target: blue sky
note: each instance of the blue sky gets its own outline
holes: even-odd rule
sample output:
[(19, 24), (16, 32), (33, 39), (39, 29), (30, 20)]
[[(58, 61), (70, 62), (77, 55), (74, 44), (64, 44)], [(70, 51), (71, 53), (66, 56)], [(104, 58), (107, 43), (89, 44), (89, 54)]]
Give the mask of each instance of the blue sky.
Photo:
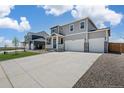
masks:
[[(26, 6), (22, 5), (20, 6), (14, 6), (11, 10), (9, 14), (3, 17), (8, 17), (14, 20), (15, 20), (19, 23), (21, 22), (20, 17), (26, 17), (26, 19), (29, 23), (31, 28), (30, 27), (30, 31), (29, 28), (28, 31), (20, 31), (19, 30), (7, 27), (6, 28), (6, 24), (4, 28), (3, 29), (0, 25), (0, 37), (4, 37), (4, 40), (12, 40), (15, 36), (21, 41), (22, 41), (25, 33), (29, 32), (29, 31), (34, 32), (45, 31), (49, 33), (50, 31), (50, 29), (49, 28), (55, 25), (67, 23), (77, 19), (77, 17), (75, 17), (75, 15), (70, 12), (69, 8), (68, 7), (67, 11), (63, 11), (63, 8), (62, 10), (58, 12), (58, 10), (53, 12), (49, 11), (52, 7), (55, 11), (55, 7), (53, 8), (53, 7), (31, 6)], [(103, 23), (107, 26), (105, 27), (111, 27), (111, 40), (120, 40), (120, 36), (123, 37), (124, 37), (124, 20), (122, 17), (120, 22), (119, 22), (115, 25), (110, 25), (110, 22), (108, 21)], [(113, 11), (122, 15), (124, 14), (124, 6), (119, 6), (116, 5), (112, 6), (108, 6), (109, 9)], [(115, 21), (117, 20), (115, 19), (114, 19)], [(57, 8), (59, 7), (58, 5)], [(58, 13), (55, 13), (56, 12)]]

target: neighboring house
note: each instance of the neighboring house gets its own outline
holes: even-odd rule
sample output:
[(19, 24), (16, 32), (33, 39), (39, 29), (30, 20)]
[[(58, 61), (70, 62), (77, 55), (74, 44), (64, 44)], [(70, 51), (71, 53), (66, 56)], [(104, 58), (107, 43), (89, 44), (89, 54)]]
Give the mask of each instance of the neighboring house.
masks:
[(45, 48), (45, 44), (46, 40), (49, 35), (44, 31), (35, 33), (31, 32), (28, 32), (26, 36), (25, 37), (26, 48), (30, 50), (40, 49), (44, 49)]
[(47, 39), (47, 43), (46, 47), (48, 50), (53, 49), (51, 50), (62, 51), (76, 51), (93, 52), (108, 52), (108, 45), (110, 33), (110, 29), (108, 28), (98, 29), (95, 25), (90, 19), (91, 18), (87, 18), (79, 20), (78, 20), (74, 22), (60, 26), (55, 26), (51, 28), (51, 37), (50, 35)]

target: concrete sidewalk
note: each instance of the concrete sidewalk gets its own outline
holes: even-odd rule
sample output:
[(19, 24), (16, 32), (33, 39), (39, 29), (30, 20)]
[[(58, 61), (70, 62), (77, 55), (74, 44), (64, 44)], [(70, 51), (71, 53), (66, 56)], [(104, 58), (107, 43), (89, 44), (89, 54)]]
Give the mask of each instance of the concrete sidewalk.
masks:
[[(0, 75), (0, 87), (7, 87), (26, 88), (26, 87), (30, 88), (34, 87), (35, 88), (42, 87), (51, 88), (56, 87), (54, 88), (61, 87), (59, 88), (65, 87), (63, 88), (72, 87), (79, 79), (90, 67), (96, 60), (101, 54), (91, 53), (72, 52), (52, 52), (50, 53), (49, 53), (28, 57), (16, 59), (2, 62), (0, 64), (2, 68), (0, 68), (0, 74), (3, 74), (2, 78)], [(1, 80), (4, 79), (5, 81)]]

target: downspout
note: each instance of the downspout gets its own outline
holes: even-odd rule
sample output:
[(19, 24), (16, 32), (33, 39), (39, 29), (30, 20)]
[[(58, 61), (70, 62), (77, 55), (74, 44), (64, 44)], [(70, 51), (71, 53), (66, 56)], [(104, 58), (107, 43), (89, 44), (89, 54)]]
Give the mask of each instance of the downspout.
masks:
[(85, 47), (85, 52), (89, 52), (89, 41), (88, 43), (89, 39), (88, 36), (89, 38), (88, 33), (88, 19), (86, 19), (86, 24), (85, 22), (86, 28), (86, 36), (85, 41), (85, 45), (84, 49)]
[(109, 39), (108, 30), (106, 30), (105, 33), (106, 33), (105, 38), (106, 36), (105, 40), (106, 39), (104, 43), (104, 48), (105, 46), (104, 51), (106, 53), (108, 53), (108, 49), (109, 45), (108, 47), (109, 43)]

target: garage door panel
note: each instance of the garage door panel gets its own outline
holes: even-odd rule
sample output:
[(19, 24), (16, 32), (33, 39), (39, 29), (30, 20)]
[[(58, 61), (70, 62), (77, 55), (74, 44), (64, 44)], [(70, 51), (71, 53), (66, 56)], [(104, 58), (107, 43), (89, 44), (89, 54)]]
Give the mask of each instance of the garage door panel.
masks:
[(104, 40), (106, 39), (102, 38), (98, 38), (96, 39), (90, 39), (89, 42), (89, 51), (92, 52), (104, 52)]
[(84, 39), (79, 39), (81, 40), (69, 40), (65, 41), (65, 50), (68, 51), (84, 51)]

